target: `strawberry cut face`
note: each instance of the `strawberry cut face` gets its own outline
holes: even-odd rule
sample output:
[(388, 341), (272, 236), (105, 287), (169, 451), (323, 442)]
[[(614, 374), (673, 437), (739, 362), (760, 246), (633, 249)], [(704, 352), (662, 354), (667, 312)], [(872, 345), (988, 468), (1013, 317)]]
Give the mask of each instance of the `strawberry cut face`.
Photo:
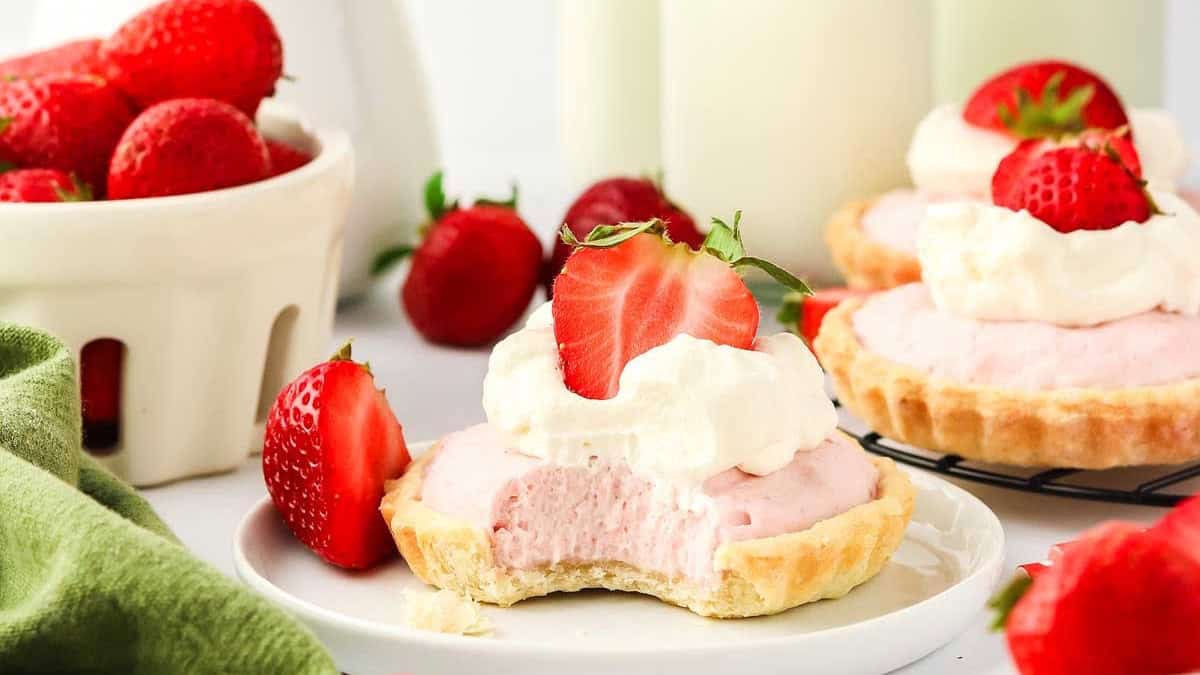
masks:
[(296, 538), (329, 563), (348, 568), (365, 569), (396, 552), (389, 532), (378, 510), (386, 481), (400, 477), (410, 459), (401, 429), (383, 393), (375, 388), (373, 378), (365, 368), (345, 357), (316, 366), (283, 389), (268, 417), (263, 455), (264, 479), (274, 504)]
[(682, 333), (741, 349), (751, 349), (760, 319), (756, 301), (737, 273), (725, 262), (709, 254), (691, 252), (685, 244), (672, 244), (653, 234), (639, 234), (612, 249), (579, 249), (570, 257), (556, 281), (553, 308), (554, 323), (565, 383), (572, 391), (587, 398), (606, 399), (616, 395), (621, 372), (628, 361)]

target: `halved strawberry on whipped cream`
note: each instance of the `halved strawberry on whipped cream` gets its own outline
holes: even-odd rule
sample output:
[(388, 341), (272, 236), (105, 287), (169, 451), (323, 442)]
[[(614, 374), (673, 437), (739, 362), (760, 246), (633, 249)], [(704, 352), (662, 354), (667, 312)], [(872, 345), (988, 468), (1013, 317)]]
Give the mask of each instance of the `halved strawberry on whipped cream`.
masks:
[(999, 162), (1024, 140), (1039, 138), (1054, 139), (1092, 129), (1129, 128), (1142, 163), (1143, 174), (1152, 190), (1174, 193), (1191, 161), (1180, 127), (1173, 116), (1159, 108), (1126, 110), (1112, 88), (1096, 74), (1071, 63), (1050, 60), (1023, 64), (996, 75), (981, 85), (964, 104), (942, 104), (932, 110), (916, 128), (906, 159), (914, 187), (894, 190), (867, 201), (856, 202), (843, 207), (830, 221), (827, 237), (834, 260), (852, 287), (882, 289), (919, 280), (922, 271), (917, 256), (917, 230), (927, 208), (934, 204), (959, 201), (990, 202), (991, 180)]
[(736, 270), (755, 266), (791, 286), (804, 285), (776, 266), (744, 253), (737, 217), (730, 226), (716, 219), (701, 252), (670, 241), (661, 221), (598, 227), (582, 242), (564, 228), (562, 237), (575, 248), (555, 282), (554, 300), (534, 313), (524, 328), (495, 346), (482, 391), (487, 423), (449, 435), (390, 487), (381, 507), (403, 556), (420, 579), (499, 606), (552, 592), (600, 588), (648, 593), (706, 616), (740, 617), (774, 613), (820, 598), (839, 597), (878, 572), (900, 542), (911, 514), (913, 493), (909, 480), (888, 460), (872, 459), (836, 428), (837, 416), (823, 389), (823, 373), (802, 340), (788, 333), (756, 337), (760, 311)]
[(981, 460), (1012, 464), (1082, 468), (1179, 463), (1200, 458), (1200, 289), (1200, 215), (1177, 195), (1148, 188), (1136, 150), (1123, 129), (1111, 132), (1092, 130), (1058, 140), (1028, 139), (1000, 162), (992, 181), (992, 202), (964, 201), (930, 206), (920, 225), (918, 251), (925, 280), (843, 303), (826, 317), (814, 346), (833, 379), (841, 402), (879, 432), (906, 443)]

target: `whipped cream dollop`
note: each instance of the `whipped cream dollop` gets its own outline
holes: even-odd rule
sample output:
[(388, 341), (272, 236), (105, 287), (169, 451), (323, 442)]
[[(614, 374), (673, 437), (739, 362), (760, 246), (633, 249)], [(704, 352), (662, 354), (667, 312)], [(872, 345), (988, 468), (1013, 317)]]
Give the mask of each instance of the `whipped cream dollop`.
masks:
[[(967, 123), (963, 117), (961, 104), (945, 104), (934, 108), (918, 125), (908, 151), (907, 162), (913, 183), (919, 189), (934, 195), (953, 195), (987, 200), (990, 195), (991, 179), (999, 162), (1016, 147), (1018, 141), (1008, 135)], [(1190, 162), (1187, 143), (1175, 118), (1165, 111), (1154, 109), (1130, 110), (1130, 126), (1143, 168), (1143, 174), (1154, 190), (1175, 191)]]
[(683, 334), (628, 361), (621, 375), (617, 396), (606, 400), (585, 399), (566, 388), (561, 373), (549, 302), (533, 314), (524, 328), (499, 343), (492, 352), (483, 388), (483, 405), (489, 422), (504, 434), (508, 443), (519, 452), (565, 465), (585, 466), (595, 461), (625, 461), (634, 473), (688, 489), (697, 488), (707, 479), (735, 466), (748, 474), (766, 475), (789, 464), (797, 451), (815, 448), (834, 432), (837, 422), (836, 411), (824, 391), (822, 370), (800, 338), (787, 333), (757, 338), (754, 350), (742, 350)]
[(924, 279), (938, 308), (953, 314), (985, 320), (1033, 320), (1067, 326), (1089, 326), (1157, 309), (1194, 315), (1200, 311), (1200, 216), (1182, 199), (1165, 191), (1151, 194), (1162, 212), (1143, 223), (1129, 221), (1109, 230), (1060, 233), (1029, 213), (981, 203), (948, 203), (929, 206), (918, 233), (918, 254)]

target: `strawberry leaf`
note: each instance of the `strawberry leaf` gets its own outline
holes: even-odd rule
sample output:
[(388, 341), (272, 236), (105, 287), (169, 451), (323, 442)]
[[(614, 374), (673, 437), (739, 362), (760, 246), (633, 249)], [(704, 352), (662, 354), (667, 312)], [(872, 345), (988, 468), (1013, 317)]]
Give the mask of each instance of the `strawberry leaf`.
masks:
[(654, 219), (641, 223), (622, 223), (615, 225), (601, 225), (594, 228), (583, 241), (579, 241), (567, 225), (563, 225), (560, 234), (561, 240), (566, 244), (573, 247), (596, 248), (610, 248), (618, 245), (642, 233), (648, 233), (657, 234), (668, 240), (664, 222), (658, 219)]
[(1033, 578), (1024, 572), (1018, 574), (988, 602), (988, 607), (996, 611), (996, 615), (990, 627), (994, 631), (1003, 630), (1007, 623), (1009, 616), (1018, 602), (1030, 588), (1033, 582)]
[(798, 292), (793, 292), (785, 295), (779, 310), (775, 317), (788, 331), (795, 332), (801, 316), (803, 300), (806, 296), (802, 293)]
[(506, 200), (502, 200), (487, 198), (480, 198), (475, 201), (475, 205), (482, 205), (502, 207), (516, 210), (518, 201), (519, 192), (517, 184), (513, 183), (511, 186), (511, 196)]
[(1066, 134), (1084, 131), (1083, 110), (1095, 95), (1095, 87), (1090, 84), (1074, 89), (1065, 100), (1060, 98), (1061, 85), (1066, 76), (1066, 71), (1059, 71), (1048, 79), (1039, 98), (1035, 99), (1032, 94), (1024, 89), (1017, 89), (1017, 110), (1010, 110), (1003, 102), (997, 109), (998, 117), (1014, 136), (1024, 139), (1045, 137), (1058, 138)]
[(782, 268), (766, 260), (750, 256), (744, 256), (730, 263), (736, 269), (747, 267), (755, 268), (768, 274), (777, 282), (793, 291), (806, 295), (812, 295), (812, 290), (805, 282)]
[(16, 165), (6, 161), (0, 159), (0, 174), (16, 169)]
[(79, 202), (92, 201), (94, 197), (93, 191), (89, 184), (80, 181), (75, 174), (71, 174), (72, 189), (68, 190), (60, 187), (55, 187), (55, 193), (61, 202)]
[(732, 263), (745, 256), (745, 250), (740, 237), (740, 230), (741, 210), (735, 212), (732, 227), (720, 219), (715, 217), (711, 219), (711, 228), (702, 245), (702, 249), (728, 263)]
[(372, 263), (371, 268), (371, 274), (377, 276), (382, 274), (390, 269), (396, 264), (413, 253), (415, 251), (415, 247), (407, 245), (399, 245), (386, 249), (377, 254)]
[(427, 181), (424, 188), (424, 197), (425, 205), (431, 221), (435, 222), (439, 220), (447, 213), (457, 208), (457, 202), (448, 203), (443, 187), (443, 172), (439, 170), (432, 175)]
[(0, 117), (0, 133), (2, 133), (11, 125), (13, 121), (13, 117)]
[(702, 245), (704, 251), (728, 263), (735, 269), (750, 267), (758, 269), (766, 273), (779, 283), (792, 290), (809, 296), (813, 293), (807, 284), (782, 268), (764, 259), (746, 255), (740, 232), (741, 210), (735, 212), (732, 226), (717, 218), (713, 218), (710, 230)]

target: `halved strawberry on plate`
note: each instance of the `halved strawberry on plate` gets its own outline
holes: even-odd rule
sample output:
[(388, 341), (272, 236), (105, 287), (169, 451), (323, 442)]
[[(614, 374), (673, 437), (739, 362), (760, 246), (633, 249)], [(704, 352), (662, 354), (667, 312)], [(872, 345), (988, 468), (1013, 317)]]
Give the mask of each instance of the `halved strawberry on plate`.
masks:
[(730, 226), (716, 218), (700, 252), (669, 239), (663, 220), (597, 227), (581, 242), (566, 225), (560, 233), (564, 242), (575, 248), (555, 281), (552, 310), (564, 382), (574, 392), (587, 398), (606, 399), (616, 395), (621, 372), (628, 361), (682, 333), (741, 349), (752, 349), (759, 321), (758, 305), (736, 270), (748, 267), (759, 268), (789, 287), (806, 293), (809, 289), (802, 281), (767, 261), (746, 255), (740, 239), (740, 211)]
[(276, 508), (297, 539), (329, 563), (352, 569), (366, 568), (397, 553), (389, 530), (378, 510), (386, 481), (399, 477), (411, 461), (401, 427), (389, 406), (385, 393), (377, 389), (368, 366), (352, 361), (349, 343), (330, 359), (308, 370), (282, 390), (268, 415), (262, 461), (265, 483)]

